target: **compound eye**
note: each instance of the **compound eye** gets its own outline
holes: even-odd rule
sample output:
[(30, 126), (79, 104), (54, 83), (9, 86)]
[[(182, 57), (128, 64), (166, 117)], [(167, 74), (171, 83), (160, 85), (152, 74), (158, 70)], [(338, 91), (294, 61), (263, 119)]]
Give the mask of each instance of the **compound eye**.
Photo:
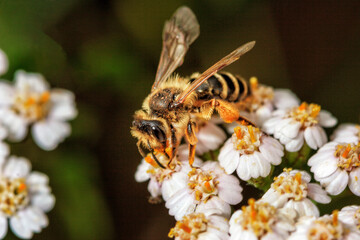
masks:
[(152, 135), (156, 138), (161, 142), (163, 143), (166, 142), (166, 137), (164, 132), (159, 128), (155, 126), (153, 126), (151, 127)]

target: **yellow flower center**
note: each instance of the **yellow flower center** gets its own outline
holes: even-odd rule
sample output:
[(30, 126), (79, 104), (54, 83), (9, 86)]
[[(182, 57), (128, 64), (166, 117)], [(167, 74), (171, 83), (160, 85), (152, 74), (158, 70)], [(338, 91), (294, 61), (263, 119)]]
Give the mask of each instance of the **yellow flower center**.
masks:
[(344, 235), (349, 231), (345, 228), (344, 228), (342, 224), (339, 224), (338, 217), (338, 212), (339, 211), (335, 210), (332, 217), (324, 217), (314, 221), (314, 222), (309, 230), (308, 235), (308, 239), (311, 240), (325, 240), (342, 239), (343, 235)]
[[(301, 176), (302, 177), (300, 171), (293, 176), (291, 175), (275, 177), (273, 182), (271, 186), (274, 190), (278, 192), (282, 195), (287, 195), (291, 198), (297, 201), (301, 200), (307, 196), (307, 184), (302, 182)], [(284, 171), (290, 171), (290, 169), (288, 169)]]
[(208, 221), (203, 213), (193, 213), (183, 217), (183, 219), (182, 220), (177, 222), (174, 228), (171, 229), (168, 235), (171, 238), (175, 237), (179, 237), (182, 240), (195, 240), (199, 237), (197, 236), (207, 230)]
[(48, 92), (44, 92), (41, 94), (24, 94), (20, 95), (20, 94), (16, 97), (15, 102), (13, 106), (13, 110), (20, 115), (24, 117), (31, 122), (34, 122), (43, 119), (48, 114), (50, 102), (50, 93)]
[(308, 127), (318, 123), (318, 116), (320, 112), (321, 108), (320, 105), (314, 104), (313, 103), (309, 104), (305, 102), (303, 102), (299, 107), (295, 107), (290, 111), (286, 117), (288, 118), (292, 118), (296, 121), (300, 122), (301, 123), (303, 127)]
[(268, 102), (272, 101), (274, 97), (274, 93), (273, 88), (258, 84), (258, 79), (255, 77), (251, 77), (249, 81), (250, 83), (250, 90), (251, 94), (245, 100), (241, 102), (241, 110), (249, 112), (254, 112), (262, 106)]
[(276, 212), (276, 208), (267, 203), (257, 202), (253, 199), (249, 199), (248, 204), (250, 206), (242, 206), (242, 212), (240, 216), (234, 221), (243, 227), (244, 230), (251, 230), (258, 237), (263, 236), (269, 232), (272, 232), (271, 226), (277, 221)]
[(341, 144), (337, 145), (336, 150), (334, 154), (335, 156), (338, 159), (337, 166), (349, 172), (356, 168), (360, 166), (360, 142), (356, 145), (352, 143), (348, 143), (350, 144)]
[(150, 152), (147, 156), (146, 156), (144, 160), (151, 165), (148, 167), (147, 173), (151, 175), (153, 177), (155, 177), (156, 181), (160, 183), (164, 181), (164, 179), (166, 179), (170, 178), (173, 173), (176, 172), (178, 166), (181, 166), (181, 162), (176, 159), (178, 158), (174, 158), (170, 164), (169, 166), (168, 162), (169, 164), (169, 159), (165, 154), (164, 152), (159, 152), (155, 151), (155, 153), (154, 153), (156, 157), (162, 165), (166, 167), (165, 169), (159, 166), (153, 158), (153, 157)]
[(218, 193), (217, 186), (218, 182), (216, 178), (211, 171), (207, 172), (203, 171), (199, 169), (194, 168), (188, 173), (189, 179), (188, 187), (192, 190), (194, 191), (195, 195), (196, 201), (201, 202), (206, 202), (212, 195), (216, 195)]
[(244, 126), (246, 125), (242, 125), (235, 128), (234, 129), (234, 133), (232, 136), (232, 140), (235, 149), (239, 150), (241, 154), (250, 154), (254, 152), (255, 151), (257, 151), (260, 145), (260, 139), (262, 135), (262, 133), (260, 129), (252, 126), (250, 125)]
[(17, 211), (22, 209), (27, 206), (30, 200), (28, 191), (27, 186), (24, 179), (21, 178), (15, 179), (0, 178), (0, 211), (7, 216), (13, 216)]

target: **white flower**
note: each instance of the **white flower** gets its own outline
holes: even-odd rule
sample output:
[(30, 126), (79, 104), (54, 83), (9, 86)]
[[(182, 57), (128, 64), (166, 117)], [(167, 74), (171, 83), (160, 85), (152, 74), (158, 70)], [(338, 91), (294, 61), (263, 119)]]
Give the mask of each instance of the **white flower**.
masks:
[(24, 139), (27, 133), (27, 129), (28, 125), (33, 124), (32, 129), (32, 134), (38, 146), (45, 150), (52, 150), (56, 148), (59, 143), (63, 141), (66, 137), (70, 135), (71, 129), (70, 125), (66, 121), (70, 120), (76, 117), (77, 113), (75, 106), (73, 93), (63, 89), (54, 89), (50, 90), (48, 84), (45, 80), (42, 75), (33, 73), (27, 73), (23, 71), (18, 71), (15, 76), (14, 87), (8, 82), (0, 82), (0, 118), (3, 124), (7, 127), (10, 141), (20, 141)]
[(9, 146), (5, 143), (3, 142), (4, 140), (7, 136), (7, 131), (5, 127), (0, 123), (0, 163), (4, 163), (2, 162), (6, 159), (5, 158), (9, 153)]
[(6, 73), (7, 72), (9, 63), (8, 64), (8, 59), (6, 55), (3, 50), (0, 49), (0, 75), (2, 75)]
[(224, 217), (229, 217), (231, 212), (230, 204), (233, 205), (238, 204), (242, 199), (242, 189), (238, 179), (231, 175), (227, 175), (217, 162), (212, 161), (208, 161), (198, 168), (194, 168), (189, 172), (187, 173), (188, 177), (185, 186), (174, 194), (167, 200), (165, 205), (169, 210), (169, 214), (175, 216), (175, 220), (180, 220), (185, 215), (194, 212), (196, 210), (200, 212), (208, 209), (216, 208), (220, 210)]
[(198, 140), (196, 147), (196, 153), (200, 155), (204, 154), (210, 150), (215, 150), (219, 148), (221, 144), (225, 141), (226, 137), (226, 135), (224, 131), (218, 126), (212, 122), (211, 121), (207, 121), (206, 123), (199, 122), (198, 125), (199, 130), (196, 136)]
[(249, 206), (244, 206), (233, 214), (230, 220), (230, 240), (242, 240), (240, 239), (249, 240), (263, 239), (270, 240), (278, 240), (287, 239), (291, 231), (295, 230), (295, 224), (294, 220), (296, 216), (296, 211), (290, 210), (278, 209), (268, 203), (256, 201), (253, 199), (249, 199)]
[(285, 145), (286, 150), (290, 152), (295, 152), (301, 149), (305, 140), (308, 146), (313, 149), (316, 149), (324, 145), (327, 141), (327, 137), (323, 127), (331, 127), (335, 125), (337, 121), (329, 112), (322, 110), (320, 106), (315, 104), (308, 104), (304, 102), (298, 107), (294, 107), (286, 110), (282, 109), (274, 111), (271, 118), (266, 121), (263, 126), (263, 130), (269, 134), (273, 134), (275, 138), (279, 139), (281, 143)]
[[(252, 77), (249, 81), (250, 82), (249, 87), (250, 87), (249, 91), (250, 93), (248, 97), (241, 101), (240, 106), (240, 114), (248, 119), (258, 126), (261, 127), (265, 121), (271, 117), (272, 112), (276, 109), (283, 109), (299, 105), (299, 100), (294, 93), (289, 90), (285, 89), (275, 89), (275, 90), (271, 87), (259, 84), (256, 77)], [(230, 134), (232, 130), (233, 126), (230, 130)]]
[[(156, 157), (165, 168), (161, 168), (156, 162), (150, 154), (149, 154), (143, 159), (139, 165), (135, 174), (135, 178), (137, 182), (142, 182), (150, 180), (148, 186), (148, 190), (151, 195), (150, 202), (158, 202), (161, 195), (165, 201), (171, 197), (176, 191), (186, 186), (188, 177), (187, 174), (191, 169), (188, 160), (188, 145), (181, 145), (178, 150), (178, 156), (174, 158), (169, 167), (168, 164), (169, 160), (164, 153), (159, 152), (155, 154)], [(193, 166), (201, 166), (202, 162), (199, 158), (195, 157), (195, 162), (194, 160)]]
[(339, 195), (346, 187), (348, 185), (350, 189), (355, 195), (360, 196), (360, 148), (360, 144), (330, 142), (325, 145), (315, 154), (309, 159), (308, 164), (310, 166), (316, 180), (320, 182), (327, 192), (333, 195)]
[(310, 199), (320, 203), (328, 203), (332, 200), (321, 187), (320, 184), (310, 183), (311, 177), (307, 172), (303, 171), (293, 170), (289, 169), (285, 169), (285, 171), (278, 176), (274, 178), (274, 182), (271, 184), (271, 188), (265, 193), (261, 199), (261, 201), (267, 202), (274, 206), (278, 208), (288, 208), (296, 210), (299, 216), (314, 216), (319, 217), (319, 211), (316, 206)]
[(229, 226), (228, 221), (222, 216), (218, 214), (216, 209), (209, 209), (203, 212), (197, 212), (186, 215), (179, 221), (176, 223), (175, 227), (171, 229), (168, 235), (171, 238), (175, 237), (175, 240), (210, 240), (208, 239), (217, 240), (227, 240), (229, 237), (228, 232)]
[(319, 218), (311, 217), (302, 217), (296, 225), (296, 231), (292, 233), (288, 240), (300, 240), (304, 239), (319, 240), (327, 239), (346, 240), (360, 240), (360, 232), (351, 226), (348, 225), (341, 221), (338, 217), (337, 211), (334, 211), (332, 215), (325, 215)]
[(343, 208), (339, 212), (338, 218), (343, 222), (358, 229), (360, 232), (360, 206), (353, 205), (351, 206), (347, 206)]
[(360, 125), (348, 123), (349, 124), (342, 124), (338, 126), (331, 137), (332, 141), (340, 142), (344, 142), (348, 143), (351, 142), (356, 143), (360, 142)]
[(218, 157), (220, 165), (224, 168), (227, 174), (231, 174), (237, 169), (237, 174), (241, 179), (246, 181), (252, 178), (265, 177), (269, 175), (271, 168), (271, 164), (275, 165), (279, 165), (284, 154), (282, 145), (275, 139), (262, 133), (259, 129), (249, 125), (248, 126), (242, 125), (235, 128), (232, 137), (228, 140), (226, 142), (220, 151), (219, 157)]
[(0, 186), (1, 190), (0, 195), (0, 239), (3, 239), (7, 233), (8, 223), (8, 218), (10, 227), (16, 236), (23, 239), (27, 239), (32, 238), (33, 233), (38, 233), (48, 225), (48, 219), (44, 212), (48, 212), (54, 207), (55, 199), (48, 184), (49, 181), (47, 175), (37, 172), (31, 172), (31, 164), (27, 159), (19, 157), (11, 156), (7, 161), (2, 164), (0, 176)]

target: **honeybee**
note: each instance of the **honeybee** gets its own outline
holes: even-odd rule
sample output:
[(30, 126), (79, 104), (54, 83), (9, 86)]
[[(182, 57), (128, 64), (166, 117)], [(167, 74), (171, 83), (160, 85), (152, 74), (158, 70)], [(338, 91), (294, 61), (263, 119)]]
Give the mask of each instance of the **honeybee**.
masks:
[(196, 17), (188, 7), (183, 6), (176, 11), (170, 20), (165, 22), (162, 38), (163, 42), (162, 50), (155, 80), (150, 93), (145, 99), (142, 105), (142, 109), (135, 112), (134, 118), (131, 129), (131, 134), (138, 139), (137, 146), (142, 156), (146, 156), (143, 149), (148, 149), (154, 159), (161, 168), (167, 168), (156, 157), (157, 152), (165, 153), (169, 158), (169, 166), (183, 137), (185, 137), (189, 145), (189, 162), (191, 166), (194, 160), (197, 141), (196, 133), (197, 129), (196, 119), (202, 119), (209, 120), (215, 110), (226, 123), (243, 120), (239, 113), (238, 103), (248, 94), (248, 88), (246, 82), (241, 78), (225, 72), (219, 73), (217, 72), (237, 60), (244, 54), (253, 48), (255, 41), (249, 42), (239, 47), (216, 63), (201, 74), (195, 73), (191, 77), (185, 78), (175, 75), (171, 76), (175, 69), (183, 63), (184, 57), (191, 43), (199, 36), (200, 28)]

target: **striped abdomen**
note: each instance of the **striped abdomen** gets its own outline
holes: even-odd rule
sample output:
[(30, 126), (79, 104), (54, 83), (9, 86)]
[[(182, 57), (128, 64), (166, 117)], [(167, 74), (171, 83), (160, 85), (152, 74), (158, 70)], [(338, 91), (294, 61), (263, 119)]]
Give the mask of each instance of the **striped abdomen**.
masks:
[[(202, 84), (196, 90), (198, 96), (198, 100), (202, 100), (205, 101), (210, 100), (214, 98), (220, 98), (227, 101), (232, 102), (237, 102), (241, 100), (246, 96), (248, 92), (248, 88), (246, 82), (242, 79), (230, 73), (226, 72), (221, 72), (215, 74)], [(189, 81), (192, 82), (200, 75), (196, 73), (191, 76)]]

